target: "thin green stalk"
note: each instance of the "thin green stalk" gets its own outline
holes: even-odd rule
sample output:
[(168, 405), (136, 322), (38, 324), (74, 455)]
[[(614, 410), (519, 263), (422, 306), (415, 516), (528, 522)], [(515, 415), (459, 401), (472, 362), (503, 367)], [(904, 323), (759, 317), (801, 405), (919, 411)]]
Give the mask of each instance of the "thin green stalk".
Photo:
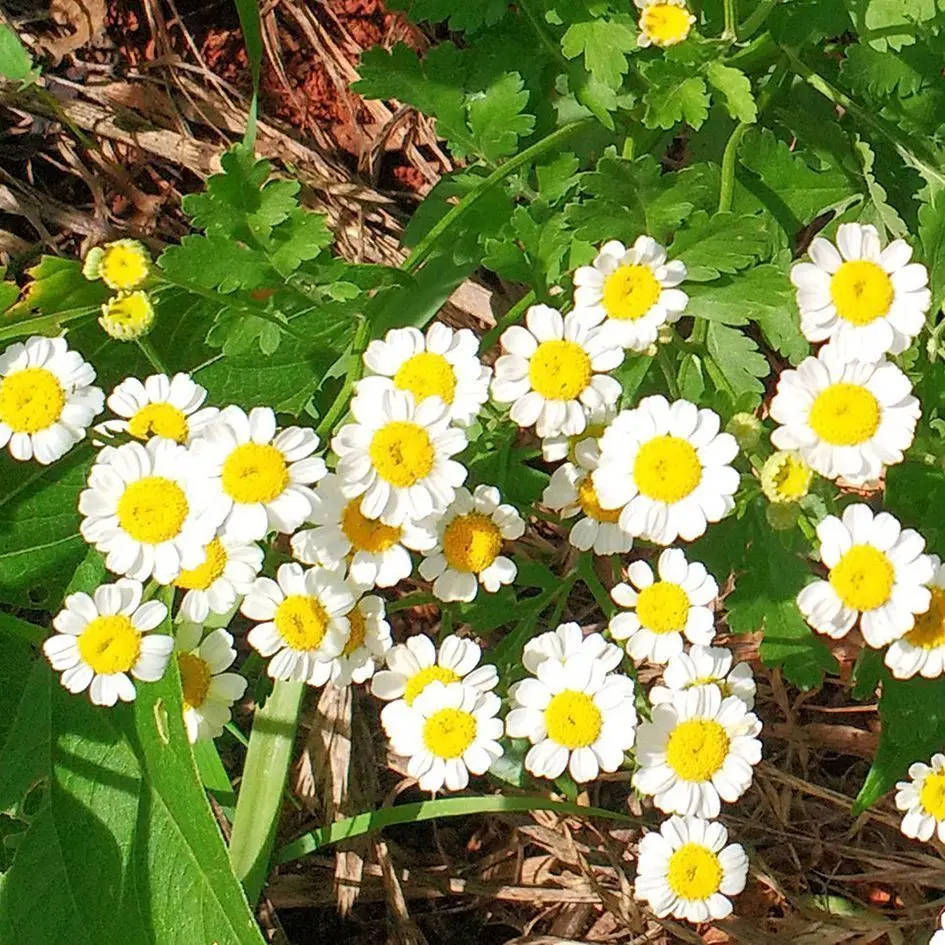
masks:
[(726, 212), (731, 210), (734, 196), (735, 171), (738, 148), (745, 134), (753, 124), (746, 122), (739, 122), (730, 136), (723, 153), (721, 168), (721, 179), (718, 212)]
[(737, 35), (739, 39), (745, 39), (753, 35), (762, 26), (769, 16), (780, 0), (759, 0), (758, 4), (752, 12), (737, 29)]
[(262, 709), (256, 711), (238, 797), (229, 850), (230, 861), (234, 872), (243, 885), (248, 901), (254, 905), (260, 896), (270, 869), (270, 860), (282, 805), (283, 792), (292, 755), (305, 686), (304, 683), (279, 680)]
[(738, 20), (737, 0), (723, 0), (723, 5), (724, 27), (721, 37), (722, 39), (730, 42), (736, 40)]
[(487, 193), (518, 169), (532, 162), (538, 157), (592, 124), (595, 119), (585, 119), (559, 128), (506, 162), (495, 170), (447, 212), (416, 246), (402, 267), (405, 272), (414, 273), (430, 255), (441, 240), (444, 234), (449, 230)]
[(570, 67), (570, 62), (564, 55), (559, 44), (554, 41), (531, 4), (531, 0), (517, 0), (516, 6), (525, 16), (540, 42), (552, 58), (567, 69)]
[(352, 354), (355, 358), (355, 362), (349, 371), (341, 388), (316, 429), (317, 436), (323, 440), (330, 434), (336, 422), (342, 415), (348, 404), (348, 401), (356, 383), (360, 378), (363, 368), (362, 355), (366, 349), (370, 336), (370, 324), (366, 319), (362, 318), (356, 330), (352, 345)]
[(418, 593), (410, 594), (396, 600), (387, 603), (385, 609), (388, 614), (415, 607), (433, 604), (440, 606), (440, 602), (430, 594), (419, 592)]
[(136, 340), (137, 345), (155, 370), (160, 374), (170, 375), (170, 373), (150, 341), (147, 337), (141, 337)]
[(657, 361), (666, 383), (668, 392), (673, 400), (679, 398), (679, 392), (673, 364), (670, 359), (669, 352), (666, 345), (658, 345), (657, 352)]
[(483, 337), (480, 346), (480, 351), (486, 351), (495, 343), (507, 327), (518, 322), (526, 309), (536, 302), (536, 297), (534, 291), (530, 291), (526, 295), (512, 306)]
[(615, 612), (615, 606), (608, 592), (596, 572), (594, 566), (595, 559), (593, 554), (581, 554), (577, 567), (578, 573), (582, 581), (591, 592), (605, 616), (609, 617)]

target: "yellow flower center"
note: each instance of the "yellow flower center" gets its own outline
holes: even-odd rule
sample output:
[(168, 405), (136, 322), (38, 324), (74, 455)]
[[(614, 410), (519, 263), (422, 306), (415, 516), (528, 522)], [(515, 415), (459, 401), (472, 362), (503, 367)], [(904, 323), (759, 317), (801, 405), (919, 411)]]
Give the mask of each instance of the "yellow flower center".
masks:
[(762, 488), (769, 501), (776, 503), (796, 502), (808, 494), (813, 475), (811, 468), (796, 454), (788, 453), (780, 453), (772, 456), (764, 465), (761, 475)]
[(411, 677), (407, 683), (404, 696), (405, 701), (408, 705), (412, 705), (417, 697), (421, 694), (428, 684), (435, 681), (439, 681), (445, 685), (454, 682), (460, 681), (461, 677), (452, 670), (438, 665), (433, 665), (422, 669)]
[(274, 619), (276, 629), (289, 648), (298, 651), (309, 651), (317, 649), (321, 644), (327, 630), (329, 620), (327, 612), (319, 600), (311, 596), (299, 595), (289, 595), (278, 606)]
[(667, 882), (674, 894), (681, 899), (693, 901), (704, 900), (719, 891), (722, 882), (723, 872), (718, 856), (703, 845), (689, 842), (685, 844), (672, 854), (667, 869)]
[(945, 645), (945, 591), (938, 588), (931, 588), (931, 603), (929, 608), (926, 612), (916, 616), (914, 628), (905, 635), (905, 640), (911, 645), (929, 650)]
[(552, 697), (544, 713), (546, 729), (550, 740), (570, 750), (591, 746), (599, 737), (603, 721), (601, 712), (590, 696), (582, 692), (571, 690), (565, 690)]
[(607, 510), (602, 508), (592, 481), (592, 477), (588, 474), (578, 483), (577, 490), (578, 501), (582, 510), (587, 517), (604, 523), (616, 523), (620, 515), (621, 509)]
[(189, 436), (189, 428), (186, 416), (181, 410), (168, 403), (151, 403), (137, 411), (128, 422), (128, 430), (131, 435), (144, 441), (153, 436), (163, 437), (184, 444)]
[(691, 29), (692, 19), (687, 8), (669, 3), (653, 3), (641, 13), (640, 26), (642, 31), (655, 45), (666, 47), (680, 43), (686, 39)]
[(936, 772), (932, 771), (924, 780), (920, 793), (920, 803), (927, 812), (938, 821), (945, 820), (945, 772)]
[(366, 633), (366, 621), (364, 616), (356, 606), (348, 615), (350, 628), (349, 638), (343, 650), (343, 655), (349, 656), (359, 648), (364, 645)]
[(150, 327), (154, 318), (154, 309), (148, 296), (143, 290), (130, 293), (118, 295), (109, 300), (103, 308), (102, 326), (109, 335), (122, 340), (129, 340), (142, 336)]
[(206, 661), (194, 653), (178, 653), (178, 664), (181, 678), (184, 708), (199, 708), (205, 701), (209, 690), (211, 679), (210, 667)]
[(669, 435), (661, 435), (653, 438), (641, 446), (634, 461), (633, 476), (637, 487), (642, 494), (656, 501), (672, 504), (681, 500), (692, 493), (702, 480), (702, 466), (695, 448), (684, 439)]
[(731, 687), (726, 680), (717, 677), (709, 676), (700, 677), (685, 685), (683, 688), (688, 689), (700, 686), (712, 684), (717, 685), (724, 699), (732, 694)]
[(821, 440), (835, 446), (851, 446), (866, 442), (877, 433), (881, 419), (881, 408), (875, 396), (867, 388), (854, 384), (840, 382), (827, 387), (816, 398), (811, 408), (808, 420), (810, 426)]
[(475, 512), (455, 517), (445, 529), (442, 542), (444, 555), (451, 568), (464, 572), (478, 573), (489, 567), (499, 554), (502, 544), (502, 537), (499, 529), (486, 514)]
[(723, 726), (715, 720), (703, 719), (692, 719), (679, 723), (669, 736), (666, 752), (667, 763), (682, 780), (693, 782), (704, 782), (709, 780), (722, 766), (729, 753), (729, 738)]
[(79, 637), (77, 643), (81, 659), (97, 674), (106, 675), (130, 671), (136, 664), (140, 655), (141, 635), (128, 616), (122, 615), (98, 616), (88, 624)]
[(109, 287), (118, 290), (132, 289), (142, 283), (147, 277), (149, 269), (148, 261), (141, 249), (135, 246), (113, 244), (105, 248), (99, 267), (99, 274)]
[(888, 274), (877, 263), (861, 260), (843, 262), (831, 280), (830, 291), (833, 302), (839, 316), (845, 320), (857, 326), (865, 325), (888, 314), (894, 298), (894, 289)]
[(663, 634), (673, 632), (682, 632), (686, 625), (690, 606), (690, 601), (685, 591), (678, 585), (671, 582), (659, 581), (640, 591), (636, 607), (637, 617), (645, 628), (656, 634)]
[(431, 715), (424, 723), (423, 734), (424, 744), (433, 755), (443, 759), (460, 758), (473, 742), (477, 731), (476, 719), (471, 713), (453, 708), (444, 708)]
[(579, 344), (564, 340), (553, 340), (540, 343), (530, 359), (529, 374), (531, 386), (534, 390), (547, 400), (574, 400), (588, 386), (592, 373), (591, 359)]
[(424, 479), (434, 467), (435, 451), (429, 435), (425, 428), (416, 423), (407, 421), (390, 421), (373, 435), (369, 449), (370, 460), (378, 475), (391, 485), (400, 488), (412, 486)]
[(609, 317), (618, 320), (636, 320), (644, 316), (658, 301), (662, 288), (649, 266), (637, 264), (622, 265), (606, 278), (603, 289), (602, 303)]
[(453, 367), (442, 355), (430, 352), (421, 352), (411, 357), (404, 362), (395, 374), (393, 379), (395, 387), (412, 393), (417, 404), (432, 396), (438, 396), (447, 404), (452, 404), (454, 398), (457, 381)]
[(879, 607), (890, 599), (895, 577), (893, 565), (885, 554), (867, 543), (851, 547), (830, 571), (829, 582), (840, 598), (848, 607), (860, 611), (869, 611)]
[(373, 553), (380, 553), (388, 550), (401, 540), (402, 528), (385, 525), (378, 520), (369, 519), (360, 512), (361, 496), (348, 502), (342, 514), (341, 529), (355, 550)]
[(205, 561), (195, 568), (182, 570), (180, 574), (174, 582), (175, 586), (188, 590), (206, 590), (223, 575), (227, 561), (227, 552), (218, 538), (214, 538), (205, 548)]
[(54, 374), (45, 368), (29, 367), (0, 379), (0, 420), (12, 429), (14, 433), (32, 434), (50, 427), (59, 419), (66, 402), (65, 392)]
[(128, 484), (117, 504), (117, 516), (120, 527), (135, 541), (145, 544), (158, 544), (172, 539), (178, 536), (189, 512), (189, 505), (183, 489), (172, 480), (159, 476), (149, 476)]
[(281, 451), (271, 444), (248, 443), (236, 447), (225, 460), (222, 471), (222, 488), (235, 502), (246, 504), (271, 502), (285, 491), (290, 481), (287, 464)]

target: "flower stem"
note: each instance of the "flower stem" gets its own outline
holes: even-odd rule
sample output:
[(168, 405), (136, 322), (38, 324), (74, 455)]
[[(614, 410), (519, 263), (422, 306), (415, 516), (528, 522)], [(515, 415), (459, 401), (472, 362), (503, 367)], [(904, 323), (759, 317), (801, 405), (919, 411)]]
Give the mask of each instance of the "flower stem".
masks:
[(738, 19), (737, 4), (737, 0), (723, 0), (724, 28), (721, 37), (724, 40), (731, 42), (736, 40)]
[(356, 330), (352, 345), (352, 354), (356, 359), (355, 363), (348, 372), (342, 387), (324, 415), (315, 431), (321, 441), (330, 434), (335, 424), (346, 408), (355, 385), (360, 378), (363, 368), (362, 356), (367, 346), (370, 336), (370, 325), (367, 319), (362, 318)]
[(758, 4), (752, 12), (737, 29), (737, 34), (739, 39), (744, 39), (750, 37), (761, 27), (780, 0), (759, 0)]
[(136, 339), (137, 345), (155, 370), (159, 373), (170, 377), (170, 373), (164, 364), (150, 341), (146, 336)]
[(733, 131), (725, 147), (722, 158), (720, 191), (718, 207), (718, 212), (727, 212), (731, 210), (733, 201), (737, 152), (743, 137), (752, 124), (740, 121)]

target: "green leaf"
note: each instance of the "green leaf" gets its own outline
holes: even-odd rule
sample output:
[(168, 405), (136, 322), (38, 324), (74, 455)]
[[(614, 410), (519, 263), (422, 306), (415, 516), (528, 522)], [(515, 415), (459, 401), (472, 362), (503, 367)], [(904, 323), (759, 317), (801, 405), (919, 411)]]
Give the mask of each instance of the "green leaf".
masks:
[(494, 594), (482, 592), (477, 594), (473, 601), (457, 605), (457, 611), (460, 622), (469, 626), (478, 633), (487, 633), (515, 621), (517, 602), (516, 594), (512, 587), (504, 586)]
[(840, 36), (851, 27), (851, 21), (843, 3), (835, 0), (783, 0), (774, 9), (766, 24), (777, 43), (792, 46), (801, 46), (830, 37)]
[(643, 97), (643, 102), (646, 107), (643, 118), (644, 125), (649, 128), (672, 129), (677, 123), (684, 121), (697, 130), (708, 117), (709, 100), (705, 80), (687, 65), (657, 58), (641, 69), (649, 87)]
[(30, 54), (15, 32), (5, 24), (0, 24), (0, 76), (8, 80), (21, 83), (21, 87), (35, 83), (41, 75), (41, 70), (34, 67)]
[(270, 240), (271, 246), (269, 253), (271, 264), (283, 278), (288, 278), (305, 261), (314, 259), (323, 248), (331, 245), (333, 238), (323, 215), (301, 209), (295, 207), (285, 221), (273, 229)]
[(485, 91), (471, 96), (468, 101), (468, 122), (478, 152), (491, 162), (517, 151), (519, 138), (529, 135), (535, 126), (534, 116), (522, 113), (530, 97), (519, 72), (507, 72), (495, 79)]
[[(914, 461), (908, 461), (888, 467), (886, 475), (886, 508), (898, 517), (903, 524), (919, 528), (931, 551), (941, 554), (945, 551), (945, 523), (938, 516), (929, 514), (929, 508), (938, 508), (940, 503), (945, 501), (945, 473), (939, 468)], [(931, 410), (931, 404), (923, 398), (923, 411)], [(936, 372), (935, 380), (941, 383), (941, 375)], [(937, 390), (941, 398), (942, 391), (940, 385)]]
[[(102, 282), (87, 280), (82, 274), (82, 265), (79, 261), (44, 255), (38, 264), (26, 271), (31, 280), (22, 299), (8, 310), (4, 319), (3, 328), (12, 320), (41, 315), (51, 317), (64, 316), (63, 321), (67, 321), (70, 313), (86, 310), (96, 312), (112, 293)], [(51, 322), (46, 332), (52, 334), (58, 330), (58, 324)]]
[(577, 184), (578, 180), (576, 173), (581, 163), (575, 154), (568, 152), (562, 152), (546, 163), (536, 166), (535, 171), (541, 196), (550, 203), (555, 203)]
[(748, 77), (739, 69), (724, 64), (718, 59), (709, 64), (706, 74), (709, 84), (722, 96), (726, 109), (732, 118), (740, 122), (753, 123), (757, 118), (757, 109)]
[(931, 312), (938, 313), (945, 301), (945, 190), (937, 190), (929, 201), (923, 203), (919, 210), (919, 237), (922, 249), (922, 259), (929, 271), (929, 279), (932, 296)]
[(681, 259), (686, 265), (689, 280), (697, 282), (712, 281), (722, 273), (733, 273), (750, 265), (764, 254), (768, 243), (767, 231), (763, 219), (756, 215), (737, 215), (729, 211), (717, 213), (710, 217), (705, 211), (698, 211), (688, 218), (686, 227), (678, 231), (670, 249), (670, 256)]
[(760, 352), (752, 339), (738, 330), (716, 322), (709, 322), (707, 336), (707, 350), (712, 359), (711, 365), (721, 373), (723, 381), (718, 387), (728, 393), (734, 406), (745, 395), (751, 395), (752, 402), (757, 402), (764, 391), (764, 385), (759, 381), (770, 373), (770, 366), (767, 360)]
[(495, 23), (503, 18), (508, 8), (508, 0), (474, 0), (461, 4), (454, 3), (449, 0), (395, 0), (387, 5), (390, 10), (409, 10), (410, 17), (414, 22), (425, 21), (430, 23), (449, 22), (449, 28), (453, 31), (464, 31), (473, 32)]
[(586, 20), (571, 24), (562, 36), (561, 45), (564, 56), (571, 60), (583, 55), (584, 66), (598, 81), (615, 90), (620, 88), (628, 69), (627, 56), (637, 49), (637, 33), (633, 19), (625, 14), (608, 18)]
[(938, 13), (936, 0), (870, 0), (865, 4), (849, 0), (858, 32), (865, 35), (871, 47), (883, 53), (889, 49), (898, 50), (915, 42), (919, 24), (933, 20)]
[(278, 278), (265, 254), (221, 234), (205, 236), (195, 234), (183, 237), (179, 245), (167, 247), (157, 262), (171, 281), (184, 287), (191, 285), (201, 289), (218, 291), (225, 294), (241, 290), (251, 290), (276, 285)]
[(934, 74), (935, 60), (930, 51), (922, 46), (921, 61), (916, 61), (917, 55), (911, 52), (909, 56), (888, 52), (880, 52), (867, 45), (861, 43), (846, 47), (841, 70), (842, 77), (857, 92), (874, 97), (915, 94), (930, 83), (929, 77)]
[(870, 144), (857, 135), (854, 144), (855, 151), (861, 162), (861, 171), (867, 186), (871, 207), (881, 234), (885, 231), (895, 237), (900, 238), (908, 236), (908, 228), (894, 207), (888, 202), (886, 189), (877, 180), (874, 171), (876, 156)]

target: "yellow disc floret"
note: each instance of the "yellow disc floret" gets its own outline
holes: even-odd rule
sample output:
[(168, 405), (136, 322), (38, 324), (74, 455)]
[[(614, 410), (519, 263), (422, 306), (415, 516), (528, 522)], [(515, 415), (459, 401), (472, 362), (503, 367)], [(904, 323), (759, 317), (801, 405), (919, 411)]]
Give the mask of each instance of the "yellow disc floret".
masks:
[(404, 698), (407, 705), (412, 705), (415, 700), (422, 692), (430, 682), (437, 681), (446, 684), (460, 681), (461, 677), (451, 669), (437, 665), (433, 665), (421, 669), (408, 680), (405, 691)]
[(580, 345), (572, 341), (560, 340), (551, 340), (540, 343), (530, 359), (529, 372), (531, 387), (547, 400), (574, 400), (588, 385), (592, 375), (591, 359)]
[(895, 572), (892, 564), (886, 555), (871, 545), (861, 544), (849, 548), (830, 571), (829, 582), (842, 601), (852, 609), (865, 612), (880, 607), (890, 599), (895, 579)]
[(223, 489), (235, 502), (246, 504), (271, 502), (285, 491), (290, 481), (289, 471), (283, 453), (271, 444), (248, 443), (236, 447), (224, 461), (221, 480)]
[(117, 518), (120, 526), (133, 540), (146, 544), (160, 544), (178, 536), (189, 513), (189, 506), (186, 495), (181, 487), (172, 480), (159, 476), (148, 476), (127, 485), (117, 505)]
[(455, 394), (457, 379), (453, 367), (443, 355), (430, 352), (421, 352), (409, 358), (403, 363), (393, 377), (395, 387), (412, 393), (417, 403), (421, 402), (432, 396), (440, 397), (446, 404), (452, 404)]
[(452, 569), (464, 572), (479, 573), (489, 567), (495, 560), (501, 550), (502, 538), (500, 530), (487, 515), (475, 512), (455, 517), (445, 528), (442, 543), (444, 556)]
[(938, 588), (931, 588), (931, 603), (929, 609), (925, 612), (916, 616), (914, 627), (904, 637), (905, 641), (913, 646), (929, 650), (945, 645), (945, 590)]
[(425, 478), (432, 471), (435, 461), (435, 450), (427, 430), (419, 424), (408, 421), (391, 421), (376, 431), (372, 438), (369, 453), (374, 469), (383, 480), (398, 488), (413, 486)]
[(602, 304), (610, 318), (618, 320), (629, 320), (634, 321), (644, 316), (658, 302), (662, 288), (649, 266), (638, 264), (622, 265), (606, 278), (603, 289)]
[(810, 410), (808, 421), (810, 426), (821, 440), (835, 446), (852, 446), (861, 444), (871, 439), (879, 428), (882, 414), (878, 399), (864, 386), (843, 382), (839, 382), (826, 387), (816, 398)]
[(664, 48), (683, 42), (688, 36), (695, 18), (680, 0), (663, 2), (656, 1), (646, 7), (642, 12), (640, 18), (640, 29), (644, 36), (653, 44)]
[(702, 480), (702, 466), (696, 449), (684, 439), (669, 435), (659, 435), (641, 445), (634, 462), (633, 477), (639, 492), (654, 500), (670, 504), (680, 501), (692, 493)]
[(184, 708), (199, 708), (206, 700), (212, 677), (209, 665), (204, 659), (194, 653), (178, 653), (178, 665), (181, 678)]
[(368, 519), (360, 510), (361, 497), (357, 497), (346, 504), (341, 517), (341, 529), (355, 551), (363, 551), (374, 554), (386, 551), (399, 542), (402, 536), (401, 527), (388, 526), (377, 520)]
[(223, 575), (227, 562), (227, 553), (219, 538), (215, 538), (205, 547), (205, 561), (194, 569), (183, 569), (174, 582), (175, 586), (189, 590), (207, 590)]
[(36, 433), (53, 425), (60, 417), (66, 402), (65, 392), (56, 376), (45, 368), (28, 367), (0, 379), (0, 422), (10, 427), (14, 433)]
[(443, 759), (460, 758), (475, 740), (477, 729), (476, 719), (471, 713), (455, 708), (443, 708), (434, 713), (425, 721), (423, 729), (423, 740), (426, 747), (433, 755)]
[(147, 440), (153, 435), (173, 440), (181, 444), (185, 443), (189, 434), (189, 427), (186, 415), (178, 408), (168, 403), (150, 403), (138, 410), (128, 421), (128, 432), (138, 439)]
[(603, 719), (602, 713), (591, 697), (585, 693), (573, 690), (565, 690), (552, 697), (544, 712), (545, 724), (549, 738), (556, 743), (570, 750), (587, 747), (595, 743), (600, 735)]
[(666, 750), (667, 763), (683, 781), (704, 782), (710, 780), (715, 773), (720, 770), (729, 753), (729, 738), (723, 726), (717, 721), (710, 719), (690, 719), (680, 723), (670, 734)]
[(366, 618), (356, 606), (348, 615), (350, 631), (349, 636), (343, 651), (343, 655), (349, 656), (353, 653), (365, 643), (366, 631)]
[(894, 290), (890, 277), (879, 264), (865, 260), (845, 261), (831, 278), (830, 293), (838, 315), (846, 321), (858, 326), (866, 325), (888, 314), (894, 298)]
[(90, 621), (78, 638), (77, 645), (81, 658), (96, 674), (107, 675), (130, 671), (136, 664), (139, 658), (141, 647), (141, 635), (127, 615), (109, 615), (98, 617)]
[(798, 454), (785, 451), (780, 451), (773, 454), (763, 465), (760, 476), (762, 491), (772, 503), (795, 503), (808, 494), (813, 476), (813, 471)]
[(927, 812), (938, 821), (945, 821), (945, 772), (936, 772), (932, 771), (925, 779), (920, 790), (920, 803)]
[(108, 335), (118, 340), (129, 341), (143, 337), (152, 327), (155, 315), (153, 306), (147, 293), (142, 290), (128, 293), (119, 293), (102, 306), (102, 314), (98, 322)]
[(723, 877), (723, 871), (718, 856), (704, 845), (693, 843), (686, 843), (672, 854), (667, 869), (667, 882), (674, 894), (681, 899), (694, 901), (705, 900), (719, 891)]
[(125, 239), (112, 242), (103, 248), (97, 262), (97, 273), (109, 288), (120, 291), (132, 290), (142, 284), (148, 276), (150, 267), (150, 258), (148, 252), (139, 241)]
[(665, 581), (658, 581), (639, 592), (636, 606), (636, 612), (642, 626), (654, 633), (661, 634), (683, 631), (687, 623), (690, 605), (689, 599), (685, 591), (677, 584)]
[(620, 515), (621, 509), (608, 510), (601, 507), (591, 476), (587, 475), (577, 484), (577, 496), (580, 507), (587, 517), (603, 523), (616, 523)]
[(274, 619), (275, 628), (287, 645), (292, 649), (298, 651), (311, 651), (319, 648), (327, 631), (329, 620), (327, 612), (321, 602), (314, 597), (303, 595), (289, 595), (278, 605)]

